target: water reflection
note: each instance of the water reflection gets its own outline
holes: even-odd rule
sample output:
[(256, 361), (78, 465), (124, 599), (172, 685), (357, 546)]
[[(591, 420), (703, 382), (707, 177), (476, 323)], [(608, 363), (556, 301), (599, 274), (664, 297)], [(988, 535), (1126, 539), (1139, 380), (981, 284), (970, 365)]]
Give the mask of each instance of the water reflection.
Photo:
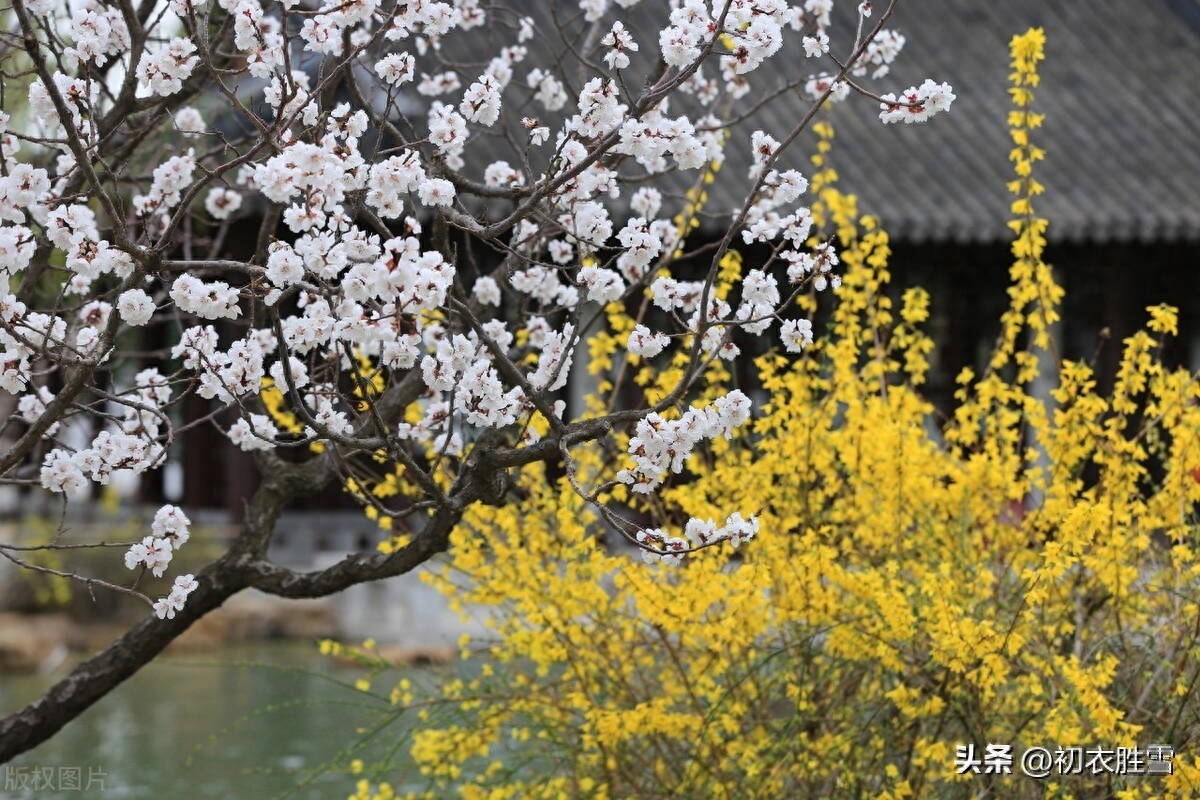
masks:
[[(352, 687), (358, 671), (337, 670), (309, 644), (272, 644), (223, 649), (215, 654), (159, 658), (47, 742), (0, 769), (0, 799), (43, 800), (50, 797), (155, 798), (174, 795), (235, 800), (286, 797), (301, 800), (347, 796), (355, 780), (343, 770), (361, 730), (375, 720), (387, 701), (375, 700)], [(53, 683), (54, 676), (5, 676), (0, 682), (0, 712), (8, 713), (36, 698)], [(402, 720), (353, 755), (370, 762), (373, 747), (382, 750), (408, 732)], [(392, 670), (373, 682), (383, 696), (403, 676), (429, 678), (422, 670)], [(70, 779), (78, 772), (79, 788)], [(92, 778), (92, 791), (83, 788)]]

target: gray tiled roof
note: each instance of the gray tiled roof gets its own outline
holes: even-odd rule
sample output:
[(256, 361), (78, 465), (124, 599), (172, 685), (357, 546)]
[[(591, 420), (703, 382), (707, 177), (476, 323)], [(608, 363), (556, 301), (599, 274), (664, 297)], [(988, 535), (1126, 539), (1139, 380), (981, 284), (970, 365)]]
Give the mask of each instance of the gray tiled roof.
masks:
[[(1200, 31), (1200, 0), (904, 0), (890, 24), (908, 38), (890, 76), (871, 85), (881, 91), (898, 91), (927, 77), (951, 82), (958, 97), (951, 111), (922, 125), (880, 125), (876, 103), (854, 96), (831, 111), (835, 129), (834, 158), (844, 190), (858, 193), (861, 210), (879, 214), (894, 239), (981, 242), (1008, 240), (1009, 197), (1004, 186), (1013, 174), (1007, 157), (1012, 145), (1007, 131), (1009, 39), (1031, 26), (1043, 26), (1048, 40), (1034, 109), (1047, 115), (1044, 127), (1035, 133), (1034, 143), (1047, 149), (1047, 158), (1034, 167), (1047, 192), (1034, 207), (1049, 220), (1051, 241), (1200, 241)], [(779, 107), (759, 123), (777, 135), (791, 127)]]
[[(1048, 41), (1034, 108), (1046, 118), (1032, 140), (1048, 154), (1034, 169), (1047, 191), (1035, 204), (1036, 213), (1049, 219), (1051, 242), (1200, 242), (1200, 22), (1200, 0), (901, 0), (888, 26), (905, 35), (907, 42), (888, 77), (863, 82), (871, 92), (899, 92), (928, 78), (951, 83), (957, 96), (950, 112), (917, 125), (882, 125), (875, 101), (855, 95), (829, 109), (835, 132), (833, 158), (844, 190), (858, 194), (861, 211), (879, 214), (891, 236), (897, 240), (978, 243), (1009, 241), (1010, 197), (1005, 186), (1014, 176), (1008, 156), (1012, 146), (1007, 126), (1011, 37), (1037, 25), (1044, 28)], [(742, 206), (748, 186), (750, 131), (758, 127), (782, 139), (808, 109), (808, 101), (793, 90), (754, 114), (726, 145), (726, 165), (710, 192), (708, 210), (715, 214)], [(790, 30), (790, 48), (748, 76), (753, 90), (737, 107), (745, 112), (766, 92), (828, 66), (806, 58)], [(658, 52), (653, 34), (666, 20), (666, 0), (640, 3), (621, 17), (642, 45), (629, 76), (645, 75)], [(574, 52), (583, 22), (576, 12), (562, 25), (566, 40), (531, 41), (531, 65), (552, 66), (562, 61), (570, 76), (579, 62)], [(806, 131), (777, 165), (809, 172), (815, 135)], [(845, 0), (836, 5), (832, 47), (846, 49), (857, 3)], [(483, 163), (513, 155), (492, 131), (474, 153), (480, 166), (471, 177), (481, 180)], [(666, 177), (663, 185), (677, 189), (693, 184), (695, 171)], [(508, 119), (515, 141), (524, 141), (525, 132), (514, 127), (521, 116), (538, 110), (524, 105)], [(466, 49), (450, 61), (479, 62), (479, 54)], [(688, 97), (673, 99), (671, 114), (688, 111)], [(482, 65), (459, 69), (466, 86)], [(708, 75), (718, 74), (714, 63), (705, 67)]]

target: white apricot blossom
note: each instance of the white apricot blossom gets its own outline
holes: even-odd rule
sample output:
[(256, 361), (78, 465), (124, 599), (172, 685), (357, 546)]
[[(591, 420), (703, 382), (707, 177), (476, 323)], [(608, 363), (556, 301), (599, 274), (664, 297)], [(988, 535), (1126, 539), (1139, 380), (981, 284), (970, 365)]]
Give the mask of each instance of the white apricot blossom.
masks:
[[(794, 318), (795, 296), (838, 287), (838, 248), (815, 235), (807, 178), (788, 163), (799, 112), (750, 114), (762, 105), (866, 95), (884, 123), (918, 123), (952, 108), (953, 87), (930, 78), (895, 95), (867, 86), (888, 74), (907, 42), (897, 30), (870, 31), (871, 2), (854, 4), (865, 42), (833, 26), (833, 0), (677, 0), (661, 6), (657, 29), (642, 24), (637, 0), (579, 0), (557, 30), (540, 18), (479, 2), (323, 3), (170, 0), (140, 22), (104, 2), (27, 0), (11, 20), (37, 57), (16, 113), (0, 115), (0, 390), (12, 395), (18, 425), (33, 428), (12, 476), (69, 497), (160, 468), (178, 446), (180, 420), (196, 407), (235, 446), (265, 463), (319, 450), (339, 475), (359, 474), (356, 459), (403, 463), (412, 489), (425, 495), (408, 513), (455, 506), (460, 496), (500, 501), (504, 487), (481, 488), (469, 472), (490, 456), (493, 472), (559, 457), (574, 481), (573, 447), (612, 433), (631, 437), (615, 481), (636, 495), (653, 494), (682, 472), (697, 449), (749, 422), (750, 395), (736, 390), (700, 406), (696, 383), (714, 359), (734, 360), (767, 340), (796, 355), (814, 346), (813, 322)], [(675, 563), (697, 548), (752, 541), (759, 521), (722, 510), (726, 522), (694, 518), (674, 532), (608, 520), (652, 559)], [(687, 366), (669, 399), (629, 398), (605, 375), (607, 417), (581, 415), (578, 391), (589, 368), (607, 359), (618, 372), (639, 359)], [(162, 577), (189, 536), (188, 516), (170, 504), (124, 554), (128, 568)], [(165, 597), (146, 600), (162, 620), (179, 614), (198, 582), (182, 574)], [(620, 336), (619, 353), (604, 352), (594, 335), (606, 325)], [(752, 246), (765, 260), (741, 267), (735, 249)], [(214, 12), (228, 34), (209, 41), (204, 26)], [(795, 73), (805, 58), (820, 62), (826, 73)], [(768, 87), (784, 74), (795, 90), (775, 94)], [(595, 487), (572, 486), (597, 506)]]

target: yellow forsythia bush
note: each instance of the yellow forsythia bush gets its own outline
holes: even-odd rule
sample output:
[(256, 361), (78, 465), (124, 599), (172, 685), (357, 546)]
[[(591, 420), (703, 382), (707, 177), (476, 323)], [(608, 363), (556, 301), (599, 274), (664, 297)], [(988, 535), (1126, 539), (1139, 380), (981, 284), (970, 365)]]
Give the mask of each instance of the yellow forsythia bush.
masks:
[[(1192, 796), (1200, 785), (1197, 681), (1200, 674), (1200, 577), (1194, 507), (1200, 499), (1200, 387), (1187, 371), (1166, 369), (1158, 356), (1164, 337), (1177, 334), (1174, 309), (1151, 307), (1145, 329), (1126, 339), (1114, 388), (1101, 396), (1089, 365), (1054, 362), (1050, 333), (1062, 295), (1042, 257), (1045, 222), (1035, 217), (1034, 132), (1042, 120), (1030, 107), (1044, 37), (1037, 29), (1013, 40), (1014, 265), (999, 345), (983, 374), (963, 373), (954, 416), (938, 431), (921, 388), (932, 343), (921, 330), (929, 299), (919, 288), (889, 300), (888, 235), (834, 187), (826, 162), (829, 128), (816, 159), (816, 215), (840, 241), (844, 279), (827, 333), (800, 360), (770, 353), (755, 364), (770, 398), (753, 425), (699, 457), (689, 476), (654, 499), (669, 516), (717, 517), (732, 508), (760, 509), (761, 533), (731, 560), (726, 549), (705, 550), (678, 567), (652, 566), (609, 552), (596, 536), (603, 528), (566, 480), (533, 468), (522, 474), (520, 504), (477, 508), (455, 534), (452, 567), (438, 582), (456, 605), (491, 607), (496, 636), (469, 672), (431, 699), (393, 692), (392, 701), (420, 715), (408, 760), (393, 764), (394, 785), (361, 782), (357, 798), (407, 796), (483, 798), (1124, 797)], [(1174, 746), (1173, 775), (1135, 777), (1119, 774), (1152, 742)], [(607, 452), (598, 445), (575, 477), (586, 487), (611, 474), (624, 443)], [(1042, 781), (1022, 776), (1022, 753), (1042, 746), (1059, 759)], [(642, 367), (638, 380), (649, 395), (674, 381), (669, 369)], [(621, 330), (592, 342), (605, 381)], [(1011, 745), (1011, 775), (995, 757), (982, 762), (990, 745)], [(1079, 773), (1071, 773), (1070, 747), (1083, 748)], [(1052, 399), (1033, 390), (1052, 371)], [(709, 390), (729, 377), (715, 372)]]

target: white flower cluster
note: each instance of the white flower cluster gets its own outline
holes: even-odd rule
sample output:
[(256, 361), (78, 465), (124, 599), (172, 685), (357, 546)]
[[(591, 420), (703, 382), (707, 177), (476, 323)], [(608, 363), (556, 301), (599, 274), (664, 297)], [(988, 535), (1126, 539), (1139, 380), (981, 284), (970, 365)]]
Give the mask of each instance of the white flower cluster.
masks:
[(133, 265), (132, 260), (127, 253), (114, 247), (106, 240), (96, 240), (89, 235), (83, 236), (77, 234), (72, 236), (70, 247), (66, 255), (66, 266), (74, 275), (67, 287), (68, 293), (83, 294), (87, 292), (93, 280), (105, 274), (113, 274), (121, 278), (125, 277), (132, 271)]
[(243, 418), (236, 421), (229, 430), (229, 439), (242, 450), (248, 452), (256, 450), (272, 450), (275, 446), (275, 439), (279, 431), (267, 415), (250, 414), (249, 419)]
[[(138, 374), (138, 385), (129, 395), (129, 404), (123, 406), (124, 418), (116, 429), (100, 431), (88, 447), (73, 453), (61, 448), (52, 449), (46, 456), (40, 471), (40, 482), (43, 487), (53, 492), (74, 493), (85, 488), (89, 480), (102, 484), (109, 484), (113, 471), (124, 470), (141, 473), (162, 463), (166, 451), (158, 440), (161, 422), (161, 415), (153, 410), (170, 399), (170, 389), (155, 369), (150, 369)], [(26, 407), (32, 412), (42, 413), (37, 403), (47, 401), (39, 395), (38, 402), (30, 401)]]
[[(57, 72), (52, 77), (53, 84), (70, 111), (71, 125), (90, 148), (95, 145), (92, 121), (96, 116), (95, 112), (100, 100), (99, 86), (95, 82)], [(59, 132), (62, 127), (62, 121), (48, 89), (39, 76), (30, 84), (28, 94), (30, 115), (51, 134)]]
[(90, 62), (99, 67), (104, 65), (110, 57), (129, 51), (131, 44), (129, 33), (120, 9), (90, 0), (86, 0), (72, 8), (69, 28), (74, 38), (74, 43), (63, 51), (65, 66), (74, 70), (80, 62)]
[(149, 570), (156, 577), (161, 577), (169, 565), (174, 552), (187, 542), (190, 537), (189, 529), (190, 521), (180, 508), (172, 505), (165, 505), (158, 510), (152, 523), (152, 534), (130, 547), (125, 556), (125, 564), (128, 569), (137, 569), (140, 565)]
[[(34, 167), (26, 163), (14, 162), (8, 165), (7, 175), (0, 176), (0, 219), (23, 224), (26, 220), (24, 210), (42, 203), (50, 192), (51, 187), (48, 174), (44, 168)], [(15, 229), (6, 228), (2, 230), (24, 233), (21, 238), (33, 238), (27, 228)]]
[(435, 251), (421, 251), (419, 240), (414, 236), (394, 238), (382, 244), (382, 254), (372, 261), (356, 264), (347, 271), (341, 282), (346, 298), (355, 303), (379, 302), (391, 313), (415, 314), (437, 308), (443, 304), (454, 279), (454, 267)]
[(472, 289), (472, 293), (477, 302), (486, 306), (499, 306), (502, 301), (502, 296), (500, 288), (495, 279), (490, 276), (482, 276), (477, 280)]
[(433, 74), (422, 73), (422, 80), (418, 83), (417, 90), (419, 94), (430, 97), (436, 97), (454, 92), (461, 88), (461, 80), (456, 72), (450, 70)]
[(838, 102), (849, 96), (851, 86), (845, 81), (835, 81), (833, 76), (823, 72), (815, 76), (811, 76), (805, 84), (805, 94), (813, 99), (818, 99), (824, 96), (826, 92), (830, 92), (829, 96), (830, 102)]
[(314, 16), (308, 17), (301, 28), (300, 37), (308, 44), (306, 49), (316, 53), (339, 56), (343, 53), (343, 43), (347, 33), (353, 28), (370, 20), (377, 10), (378, 4), (373, 0), (355, 0), (347, 3), (336, 2), (323, 5)]
[(143, 472), (162, 458), (163, 452), (162, 447), (145, 436), (118, 431), (102, 431), (93, 442), (91, 446), (72, 455), (61, 449), (57, 449), (48, 454), (41, 471), (41, 482), (44, 488), (58, 492), (73, 492), (86, 486), (85, 480), (90, 479), (102, 484), (107, 484), (113, 471), (120, 469), (128, 469), (138, 473)]
[[(437, 340), (432, 354), (424, 357), (420, 365), (427, 384), (438, 391), (455, 391), (457, 405), (465, 412), (467, 424), (483, 427), (502, 427), (513, 424), (527, 408), (523, 391), (518, 387), (506, 390), (496, 370), (490, 363), (477, 337), (457, 334), (449, 338), (443, 337)], [(507, 332), (493, 328), (492, 334), (503, 334)], [(427, 418), (429, 424), (435, 421)]]
[(525, 269), (512, 272), (509, 282), (513, 289), (529, 296), (543, 305), (548, 306), (557, 305), (567, 308), (575, 308), (579, 299), (579, 293), (576, 288), (565, 284), (560, 280), (558, 271), (539, 264), (535, 264)]
[(23, 391), (31, 377), (30, 359), (34, 357), (36, 351), (25, 334), (33, 332), (26, 329), (16, 329), (10, 334), (10, 327), (20, 324), (23, 328), (31, 315), (27, 315), (25, 306), (13, 294), (6, 294), (0, 301), (0, 321), (4, 322), (0, 330), (0, 388), (10, 394), (17, 394)]
[(526, 78), (526, 83), (529, 88), (535, 90), (534, 99), (548, 111), (554, 112), (563, 108), (568, 101), (569, 97), (561, 80), (551, 72), (534, 67), (528, 74)]
[(215, 398), (224, 403), (231, 403), (238, 397), (259, 392), (266, 373), (263, 359), (275, 349), (274, 337), (268, 332), (251, 331), (247, 336), (234, 341), (227, 350), (219, 350), (218, 345), (219, 340), (215, 329), (211, 325), (203, 327), (195, 326), (184, 330), (179, 341), (172, 350), (172, 357), (182, 359), (184, 368), (196, 371), (199, 376), (198, 394), (207, 399)]
[[(668, 167), (664, 156), (671, 153), (679, 169), (696, 169), (712, 161), (720, 161), (722, 157), (720, 138), (712, 132), (717, 126), (710, 128), (708, 133), (698, 133), (696, 124), (684, 116), (669, 119), (660, 108), (643, 115), (640, 119), (626, 118), (620, 127), (620, 140), (614, 151), (632, 156), (650, 172), (662, 172)], [(707, 128), (714, 121), (706, 118), (700, 121), (700, 125)]]
[[(45, 219), (46, 211), (43, 203), (51, 199), (51, 183), (46, 169), (19, 162), (10, 157), (5, 159), (6, 173), (0, 177), (0, 222), (26, 223), (26, 210), (40, 221)], [(0, 233), (3, 237), (0, 255), (0, 268), (16, 271), (28, 264), (29, 256), (24, 253), (32, 250), (34, 235), (30, 230), (22, 225), (0, 227)], [(7, 124), (7, 116), (0, 112), (0, 135), (6, 143), (11, 138), (4, 135)]]
[(196, 165), (194, 151), (189, 149), (184, 155), (171, 157), (154, 169), (151, 187), (147, 194), (134, 196), (132, 201), (135, 212), (140, 216), (148, 216), (153, 213), (166, 213), (180, 202), (182, 192), (192, 180)]
[(499, 81), (490, 74), (484, 74), (467, 89), (458, 110), (467, 120), (487, 126), (494, 125), (499, 118), (501, 107), (501, 86)]
[(620, 274), (607, 268), (592, 266), (586, 266), (579, 270), (577, 278), (579, 284), (587, 289), (587, 300), (605, 305), (621, 298), (626, 289)]
[(168, 96), (180, 91), (184, 82), (189, 78), (200, 60), (196, 53), (196, 45), (189, 39), (176, 37), (170, 40), (166, 46), (154, 52), (148, 50), (144, 52), (136, 70), (140, 90), (148, 94)]
[(716, 33), (709, 10), (701, 0), (687, 0), (678, 4), (672, 11), (668, 25), (659, 33), (659, 43), (663, 59), (668, 66), (683, 67), (698, 59), (701, 54), (701, 48), (710, 42)]
[(670, 342), (669, 337), (662, 333), (655, 333), (642, 324), (637, 324), (629, 336), (627, 346), (630, 353), (643, 358), (651, 358), (661, 353)]
[[(191, 522), (181, 509), (173, 505), (165, 505), (157, 511), (151, 526), (151, 534), (129, 548), (125, 556), (126, 568), (148, 570), (156, 577), (162, 577), (174, 555), (190, 538), (189, 527)], [(158, 619), (171, 618), (185, 607), (187, 597), (200, 586), (191, 573), (175, 577), (172, 589), (168, 595), (154, 602), (153, 609)]]
[(0, 292), (7, 294), (11, 276), (25, 269), (31, 261), (36, 248), (36, 238), (29, 229), (19, 225), (0, 226)]
[[(46, 410), (46, 406), (54, 399), (54, 394), (47, 388), (43, 386), (38, 388), (36, 392), (24, 395), (19, 399), (17, 409), (19, 417), (28, 424), (34, 424)], [(50, 438), (60, 429), (60, 423), (56, 421), (45, 430), (42, 438)]]
[(102, 331), (107, 325), (111, 310), (111, 305), (104, 301), (94, 300), (85, 304), (78, 313), (76, 334), (74, 344), (75, 350), (81, 354), (88, 354), (95, 351), (101, 342)]
[(574, 353), (574, 326), (568, 322), (561, 331), (550, 331), (546, 335), (536, 367), (527, 377), (532, 387), (538, 391), (556, 391), (566, 385), (570, 370)]
[(890, 66), (904, 47), (906, 40), (904, 36), (893, 31), (885, 29), (880, 31), (878, 35), (869, 42), (864, 57), (855, 66), (852, 72), (855, 76), (865, 74), (871, 66), (875, 68), (870, 73), (873, 79), (878, 79), (886, 76), (890, 70)]
[(524, 185), (524, 176), (514, 168), (506, 161), (501, 160), (489, 164), (484, 173), (484, 182), (488, 187), (493, 188), (515, 187)]
[(756, 69), (781, 49), (783, 42), (783, 26), (791, 22), (791, 9), (785, 0), (731, 0), (724, 24), (724, 31), (734, 42), (734, 54), (722, 58), (723, 69), (740, 76)]
[(240, 314), (238, 290), (223, 281), (206, 282), (190, 274), (179, 275), (174, 282), (170, 291), (170, 297), (182, 312), (195, 314), (204, 319), (236, 318)]
[(799, 320), (785, 320), (781, 325), (781, 337), (787, 352), (800, 352), (813, 343), (813, 333), (811, 321), (804, 319)]
[(423, 2), (407, 3), (399, 6), (392, 18), (392, 25), (385, 34), (386, 38), (393, 40), (406, 39), (413, 35), (422, 34), (432, 37), (442, 37), (463, 21), (461, 15), (452, 4), (435, 0), (423, 0)]
[(279, 20), (265, 13), (264, 5), (257, 0), (242, 0), (235, 2), (225, 0), (221, 4), (229, 13), (229, 17), (234, 20), (234, 45), (246, 56), (248, 71), (256, 78), (267, 81), (287, 64), (284, 57), (284, 41)]
[(759, 531), (759, 521), (755, 515), (746, 520), (738, 511), (728, 517), (724, 526), (718, 528), (712, 519), (691, 518), (686, 525), (683, 537), (671, 535), (661, 529), (641, 529), (635, 535), (636, 541), (643, 546), (640, 554), (646, 563), (660, 562), (669, 565), (678, 565), (688, 553), (703, 547), (708, 547), (720, 542), (727, 542), (736, 549), (741, 543), (750, 541)]
[(777, 307), (780, 303), (780, 295), (775, 277), (761, 270), (750, 270), (743, 280), (741, 303), (734, 316), (743, 330), (756, 335), (764, 333), (770, 325)]
[(623, 249), (617, 259), (617, 268), (630, 283), (639, 281), (644, 277), (655, 258), (675, 245), (678, 235), (677, 226), (666, 220), (656, 220), (648, 223), (646, 218), (655, 216), (660, 199), (647, 192), (639, 191), (630, 202), (634, 212), (646, 215), (631, 218), (616, 235)]
[(415, 59), (410, 52), (389, 54), (378, 61), (375, 66), (375, 72), (383, 81), (393, 86), (399, 86), (414, 79)]
[(176, 112), (174, 118), (175, 128), (186, 137), (193, 138), (206, 132), (207, 125), (200, 111), (193, 106), (185, 106)]
[(919, 87), (912, 87), (902, 92), (899, 98), (890, 93), (881, 96), (881, 105), (880, 120), (886, 124), (897, 122), (911, 123), (924, 122), (937, 113), (949, 110), (951, 104), (956, 97), (948, 83), (937, 83), (928, 79)]
[(100, 239), (96, 222), (95, 214), (88, 206), (80, 204), (64, 204), (56, 207), (47, 214), (45, 224), (46, 234), (53, 244), (63, 251), (76, 251), (84, 242), (94, 242)]
[(734, 390), (703, 408), (691, 407), (676, 420), (668, 420), (656, 413), (651, 413), (638, 422), (635, 436), (630, 439), (628, 451), (634, 463), (632, 468), (618, 471), (617, 480), (629, 486), (634, 493), (650, 494), (661, 484), (668, 472), (679, 473), (695, 446), (703, 440), (723, 436), (730, 439), (733, 429), (749, 420), (751, 407), (750, 399), (739, 390)]
[(806, 56), (811, 58), (820, 57), (829, 52), (829, 37), (824, 31), (820, 31), (814, 36), (807, 36), (802, 39)]
[[(297, 195), (302, 195), (304, 206), (292, 206), (285, 215), (285, 222), (297, 233), (312, 227), (323, 227), (329, 220), (329, 216), (339, 214), (348, 193), (364, 189), (368, 172), (363, 156), (358, 150), (357, 141), (366, 127), (367, 116), (361, 110), (351, 113), (348, 104), (340, 104), (330, 113), (329, 130), (317, 143), (296, 141), (254, 169), (253, 185), (272, 202), (288, 203)], [(310, 217), (309, 225), (298, 224), (303, 217)]]
[(601, 136), (618, 127), (624, 121), (629, 107), (619, 101), (621, 93), (615, 82), (595, 77), (588, 81), (580, 92), (578, 103), (578, 113), (566, 121), (563, 129), (576, 134), (585, 140)]
[(667, 277), (657, 278), (650, 286), (654, 304), (668, 312), (679, 311), (689, 315), (684, 322), (687, 332), (702, 333), (701, 349), (704, 354), (716, 354), (726, 360), (735, 359), (741, 351), (730, 339), (733, 328), (740, 327), (750, 332), (761, 333), (769, 326), (774, 313), (774, 303), (779, 300), (774, 278), (756, 270), (743, 284), (743, 302), (735, 318), (730, 318), (733, 310), (728, 302), (710, 292), (707, 305), (702, 316), (699, 306), (705, 287), (704, 281), (683, 282)]
[(368, 191), (365, 196), (366, 202), (385, 218), (398, 218), (404, 215), (404, 196), (418, 190), (427, 180), (419, 155), (416, 150), (408, 150), (403, 155), (393, 156), (372, 165), (369, 171)]
[(238, 192), (221, 187), (217, 187), (209, 191), (205, 201), (205, 210), (216, 220), (227, 220), (241, 207), (243, 200), (242, 195)]
[(813, 222), (809, 207), (800, 206), (785, 213), (779, 213), (795, 203), (808, 187), (808, 180), (799, 171), (789, 170), (781, 173), (773, 169), (765, 175), (760, 193), (748, 210), (742, 237), (745, 243), (777, 241), (781, 239), (795, 251), (805, 247)]
[(171, 591), (167, 596), (156, 601), (153, 605), (155, 615), (160, 619), (173, 619), (176, 613), (184, 609), (188, 595), (199, 588), (199, 584), (191, 573), (176, 577)]
[(614, 22), (608, 34), (601, 40), (601, 44), (611, 48), (605, 55), (604, 59), (611, 69), (625, 69), (630, 65), (629, 53), (638, 51), (639, 46), (620, 20)]
[(652, 283), (650, 288), (654, 305), (667, 312), (680, 311), (686, 314), (694, 313), (698, 307), (703, 291), (704, 285), (703, 281), (681, 281), (668, 277), (659, 277)]
[(461, 155), (465, 147), (468, 132), (465, 118), (452, 107), (439, 102), (434, 102), (428, 114), (429, 136), (430, 141), (446, 159), (446, 164), (455, 170), (463, 166)]

